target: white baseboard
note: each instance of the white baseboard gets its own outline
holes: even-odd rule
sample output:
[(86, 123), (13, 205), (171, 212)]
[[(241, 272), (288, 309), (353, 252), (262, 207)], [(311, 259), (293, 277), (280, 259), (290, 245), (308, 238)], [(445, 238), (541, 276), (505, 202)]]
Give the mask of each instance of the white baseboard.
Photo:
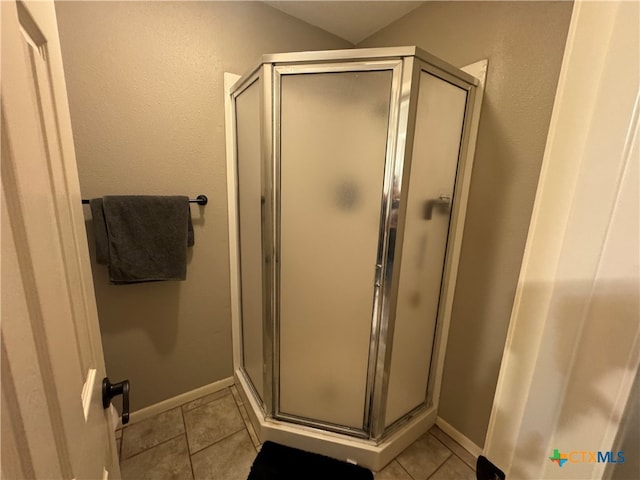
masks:
[[(198, 388), (181, 394), (141, 409), (131, 412), (128, 426), (134, 424), (158, 414), (176, 407), (201, 397), (221, 390), (234, 384), (234, 377), (228, 377), (223, 379)], [(122, 423), (120, 418), (117, 428), (122, 428)]]
[(472, 441), (440, 417), (437, 417), (435, 422), (438, 427), (445, 433), (454, 440), (475, 457), (479, 457), (483, 453), (483, 449), (477, 445)]

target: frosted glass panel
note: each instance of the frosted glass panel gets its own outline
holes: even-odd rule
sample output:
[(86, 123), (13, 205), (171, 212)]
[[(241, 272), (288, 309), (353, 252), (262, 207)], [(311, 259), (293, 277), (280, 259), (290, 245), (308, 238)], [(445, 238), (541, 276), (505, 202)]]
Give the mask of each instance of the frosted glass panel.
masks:
[(243, 356), (243, 365), (250, 379), (262, 399), (263, 393), (263, 378), (262, 265), (261, 240), (261, 215), (260, 98), (261, 80), (259, 79), (241, 93), (236, 99), (237, 149), (239, 227), (240, 239), (241, 317)]
[(414, 146), (411, 166), (397, 305), (385, 424), (388, 425), (424, 402), (427, 388), (435, 330), (450, 215), (450, 207), (440, 197), (452, 198), (466, 101), (466, 91), (423, 71), (420, 80)]
[(375, 271), (392, 73), (388, 71), (288, 75), (282, 77), (281, 112), (281, 221), (280, 292), (280, 412), (355, 428), (363, 428), (363, 422)]

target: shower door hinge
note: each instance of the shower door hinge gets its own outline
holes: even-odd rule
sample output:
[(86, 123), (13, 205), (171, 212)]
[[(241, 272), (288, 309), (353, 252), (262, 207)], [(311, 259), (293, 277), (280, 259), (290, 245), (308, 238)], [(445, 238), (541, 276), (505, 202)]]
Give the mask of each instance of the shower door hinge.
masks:
[(375, 279), (375, 286), (379, 288), (382, 286), (383, 274), (383, 268), (382, 264), (376, 264)]

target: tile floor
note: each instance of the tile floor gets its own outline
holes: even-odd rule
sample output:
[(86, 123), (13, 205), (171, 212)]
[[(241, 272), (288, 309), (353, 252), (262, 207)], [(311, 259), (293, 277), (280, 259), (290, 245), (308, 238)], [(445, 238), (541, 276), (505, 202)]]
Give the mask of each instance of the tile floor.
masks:
[[(155, 480), (178, 479), (246, 480), (260, 445), (235, 385), (215, 393), (208, 395), (125, 428), (117, 433), (122, 479), (127, 480), (151, 479)], [(436, 426), (411, 445), (381, 471), (375, 474), (375, 480), (475, 480), (475, 458)]]

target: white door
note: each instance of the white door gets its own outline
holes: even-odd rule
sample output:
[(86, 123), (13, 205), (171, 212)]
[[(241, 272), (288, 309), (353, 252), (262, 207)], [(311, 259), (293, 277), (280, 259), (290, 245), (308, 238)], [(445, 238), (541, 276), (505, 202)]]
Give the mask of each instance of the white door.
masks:
[(102, 408), (101, 385), (105, 370), (92, 282), (54, 6), (52, 2), (29, 2), (1, 1), (1, 111), (2, 115), (1, 168), (2, 190), (1, 208), (2, 246), (1, 268), (2, 284), (1, 361), (2, 403), (2, 474), (3, 478), (90, 479), (120, 478), (115, 441), (108, 411)]

